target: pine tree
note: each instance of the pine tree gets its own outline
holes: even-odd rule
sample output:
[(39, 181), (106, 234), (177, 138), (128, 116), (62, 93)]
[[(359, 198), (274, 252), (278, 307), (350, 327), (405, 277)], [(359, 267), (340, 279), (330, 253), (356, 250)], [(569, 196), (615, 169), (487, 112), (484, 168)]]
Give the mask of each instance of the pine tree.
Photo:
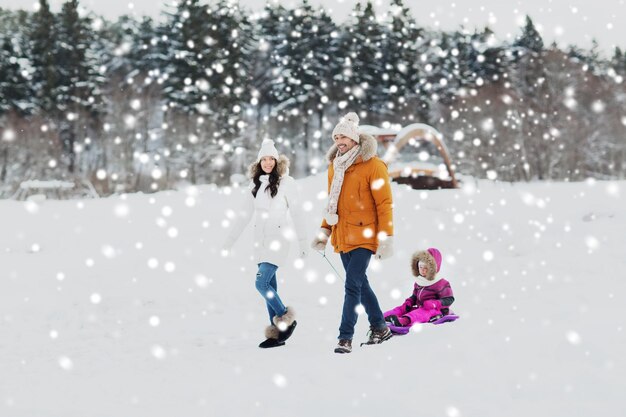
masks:
[(176, 11), (170, 15), (168, 26), (171, 34), (168, 40), (168, 46), (171, 61), (168, 70), (168, 76), (164, 90), (170, 106), (178, 111), (189, 114), (208, 113), (200, 106), (207, 98), (205, 92), (210, 88), (204, 69), (211, 67), (211, 56), (207, 53), (207, 46), (204, 39), (206, 36), (205, 23), (207, 19), (207, 7), (200, 4), (199, 0), (186, 0), (179, 4)]
[(315, 44), (311, 47), (314, 52), (314, 56), (312, 56), (311, 67), (313, 73), (317, 75), (319, 82), (317, 89), (316, 96), (312, 103), (317, 109), (319, 126), (323, 128), (326, 115), (331, 112), (335, 105), (331, 98), (336, 87), (335, 82), (341, 75), (343, 68), (343, 57), (340, 48), (340, 28), (336, 25), (328, 14), (325, 9), (318, 9), (315, 18), (316, 34), (313, 36)]
[[(190, 166), (192, 183), (197, 181), (200, 172), (209, 176), (216, 174), (222, 179), (226, 176), (227, 160), (232, 154), (247, 126), (244, 109), (250, 99), (252, 57), (251, 52), (253, 36), (247, 16), (238, 7), (224, 0), (220, 0), (209, 6), (203, 5), (197, 0), (188, 0), (179, 4), (176, 10), (170, 14), (165, 28), (168, 32), (167, 43), (169, 64), (164, 85), (164, 96), (168, 102), (168, 117), (176, 127), (171, 131), (177, 139), (177, 154)], [(201, 166), (212, 162), (212, 174), (209, 169), (197, 170)]]
[(535, 27), (533, 22), (531, 18), (527, 14), (525, 25), (521, 35), (517, 38), (513, 45), (515, 48), (519, 48), (535, 54), (539, 54), (543, 51), (544, 47), (543, 39)]
[(611, 60), (611, 66), (617, 74), (621, 75), (622, 77), (626, 77), (626, 56), (619, 47), (615, 47), (614, 54)]
[(270, 93), (274, 98), (280, 120), (292, 120), (304, 126), (299, 138), (295, 138), (295, 143), (301, 143), (305, 150), (308, 149), (308, 130), (311, 115), (317, 113), (321, 123), (334, 76), (341, 70), (334, 60), (333, 37), (336, 33), (336, 27), (323, 10), (314, 11), (307, 0), (303, 0), (302, 4), (296, 9), (290, 10), (282, 26), (285, 36), (284, 41), (276, 45), (273, 57), (275, 64), (281, 68), (281, 72), (272, 81)]
[(424, 65), (427, 70), (424, 77), (426, 83), (423, 87), (424, 91), (430, 95), (432, 102), (441, 102), (448, 105), (463, 85), (465, 79), (469, 77), (470, 75), (465, 64), (459, 66), (459, 56), (464, 49), (463, 35), (457, 31), (452, 33), (442, 33), (438, 39), (431, 40), (430, 47), (424, 54), (426, 59)]
[(515, 68), (513, 79), (513, 85), (517, 96), (521, 98), (518, 104), (519, 120), (519, 133), (518, 144), (521, 148), (524, 169), (525, 179), (536, 178), (545, 180), (548, 170), (547, 157), (549, 157), (547, 150), (549, 142), (540, 140), (550, 129), (550, 120), (548, 116), (554, 108), (552, 103), (555, 99), (547, 82), (548, 78), (544, 58), (543, 40), (535, 28), (531, 19), (527, 15), (525, 28), (514, 44)]
[(133, 34), (132, 41), (133, 48), (129, 54), (129, 58), (134, 64), (135, 69), (140, 72), (147, 73), (152, 80), (159, 80), (162, 75), (162, 69), (166, 63), (162, 60), (165, 55), (163, 52), (163, 35), (155, 25), (152, 19), (144, 16)]
[(35, 158), (30, 158), (30, 164), (23, 163), (21, 156), (28, 155), (28, 138), (24, 131), (29, 125), (29, 118), (33, 112), (34, 106), (32, 83), (30, 79), (32, 69), (28, 55), (28, 38), (25, 30), (28, 26), (30, 17), (26, 11), (11, 11), (0, 9), (0, 195), (4, 191), (11, 189), (16, 181), (21, 180), (20, 173), (32, 167)]
[(425, 120), (423, 114), (418, 110), (417, 115), (415, 110), (421, 108), (421, 95), (416, 88), (422, 75), (422, 69), (418, 62), (417, 44), (421, 39), (423, 29), (418, 27), (408, 8), (404, 4), (402, 0), (392, 0), (382, 48), (385, 68), (381, 82), (389, 98), (385, 111), (389, 115), (394, 115), (397, 120), (401, 116), (403, 120), (410, 119)]
[[(100, 52), (107, 63), (110, 78), (122, 78), (121, 84), (116, 87), (124, 90), (128, 85), (132, 85), (134, 89), (140, 90), (151, 83), (147, 82), (141, 82), (135, 83), (133, 79), (136, 75), (148, 76), (151, 70), (162, 68), (167, 62), (161, 36), (167, 33), (156, 26), (150, 17), (143, 16), (139, 21), (130, 16), (125, 15), (101, 30), (101, 36), (96, 40), (101, 44)], [(158, 74), (150, 74), (154, 78), (158, 78)], [(146, 81), (142, 79), (138, 81)]]
[(57, 103), (56, 91), (58, 84), (57, 56), (55, 56), (57, 49), (57, 41), (56, 20), (51, 11), (47, 0), (39, 0), (39, 9), (33, 14), (32, 18), (30, 34), (31, 44), (30, 51), (33, 68), (32, 84), (35, 91), (37, 106), (41, 114), (45, 117), (55, 118), (51, 115), (56, 109), (56, 101)]
[(447, 53), (443, 60), (450, 62), (451, 76), (448, 77), (447, 92), (443, 96), (453, 97), (463, 88), (473, 88), (480, 87), (492, 81), (497, 81), (507, 71), (507, 61), (503, 48), (499, 47), (489, 47), (492, 32), (487, 28), (481, 32), (476, 30), (472, 33), (456, 31), (446, 37), (447, 41)]
[(59, 129), (64, 151), (68, 159), (68, 169), (71, 174), (75, 171), (76, 153), (75, 145), (78, 135), (85, 135), (99, 123), (102, 102), (100, 85), (102, 81), (97, 71), (91, 49), (91, 44), (95, 36), (91, 31), (90, 18), (79, 16), (78, 7), (78, 0), (70, 0), (63, 4), (58, 23), (57, 46), (55, 57), (57, 68), (57, 82), (55, 94), (57, 98), (55, 111), (58, 115)]
[(168, 45), (172, 55), (164, 90), (170, 106), (190, 115), (204, 115), (210, 117), (219, 128), (221, 134), (232, 137), (238, 134), (237, 122), (241, 119), (240, 115), (232, 115), (241, 112), (241, 105), (247, 101), (250, 72), (250, 27), (247, 19), (236, 6), (231, 5), (222, 0), (209, 7), (200, 4), (198, 0), (187, 0), (179, 5), (177, 10), (171, 16), (168, 26), (171, 31)]
[(33, 111), (33, 104), (31, 100), (32, 93), (29, 74), (30, 66), (25, 51), (21, 48), (20, 41), (22, 34), (13, 32), (12, 36), (7, 36), (3, 33), (0, 34), (0, 116), (12, 112), (24, 117)]
[(479, 54), (472, 62), (475, 74), (486, 82), (501, 80), (502, 76), (508, 71), (510, 62), (506, 55), (505, 48), (499, 45), (495, 45), (495, 40), (493, 31), (487, 27), (481, 32), (475, 32), (473, 36), (473, 42), (477, 42), (477, 50)]
[(276, 97), (273, 92), (274, 82), (275, 78), (279, 76), (282, 64), (278, 49), (282, 43), (286, 41), (287, 10), (282, 5), (267, 3), (261, 16), (256, 23), (255, 30), (258, 34), (258, 38), (259, 46), (254, 58), (257, 65), (253, 75), (253, 84), (256, 91), (256, 96), (253, 103), (259, 107), (259, 115), (265, 105), (271, 107), (281, 102), (280, 97)]
[(343, 33), (340, 51), (348, 54), (344, 57), (343, 71), (338, 83), (342, 88), (340, 95), (340, 105), (343, 101), (349, 108), (361, 113), (361, 117), (370, 115), (369, 123), (376, 124), (382, 119), (378, 115), (386, 111), (387, 97), (380, 81), (385, 73), (382, 50), (384, 29), (376, 18), (371, 1), (367, 1), (364, 9), (359, 2), (355, 7), (354, 12), (355, 20), (348, 30)]
[(239, 137), (245, 130), (247, 124), (244, 119), (244, 106), (250, 101), (250, 90), (252, 78), (252, 52), (254, 40), (254, 34), (248, 17), (240, 7), (225, 0), (219, 0), (216, 5), (209, 7), (208, 38), (204, 41), (209, 45), (213, 60), (211, 71), (207, 71), (211, 87), (211, 104), (218, 109), (214, 121), (222, 138), (231, 140)]

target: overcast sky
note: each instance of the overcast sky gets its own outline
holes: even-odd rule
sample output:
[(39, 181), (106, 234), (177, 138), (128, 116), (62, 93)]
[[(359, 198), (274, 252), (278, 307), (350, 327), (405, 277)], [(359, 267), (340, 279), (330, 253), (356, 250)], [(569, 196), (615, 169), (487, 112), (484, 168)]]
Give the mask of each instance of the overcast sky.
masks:
[[(433, 28), (455, 29), (462, 25), (469, 29), (489, 25), (500, 39), (512, 38), (519, 33), (519, 27), (526, 14), (530, 15), (540, 30), (546, 44), (555, 41), (561, 45), (572, 44), (587, 48), (591, 45), (591, 38), (597, 39), (603, 51), (612, 52), (614, 45), (626, 50), (626, 0), (535, 0), (517, 1), (495, 0), (404, 0), (420, 25)], [(163, 7), (159, 6), (171, 2), (155, 0), (83, 0), (79, 3), (87, 9), (111, 19), (123, 14), (149, 15), (158, 19)], [(314, 6), (323, 6), (331, 10), (335, 21), (341, 23), (347, 20), (357, 0), (308, 0)], [(37, 0), (0, 0), (0, 8), (20, 8), (32, 10)], [(240, 4), (253, 11), (262, 10), (265, 0), (240, 0)], [(372, 0), (379, 11), (384, 12), (391, 0)], [(60, 10), (63, 0), (48, 0), (54, 12)], [(286, 6), (300, 4), (300, 0), (279, 0)]]

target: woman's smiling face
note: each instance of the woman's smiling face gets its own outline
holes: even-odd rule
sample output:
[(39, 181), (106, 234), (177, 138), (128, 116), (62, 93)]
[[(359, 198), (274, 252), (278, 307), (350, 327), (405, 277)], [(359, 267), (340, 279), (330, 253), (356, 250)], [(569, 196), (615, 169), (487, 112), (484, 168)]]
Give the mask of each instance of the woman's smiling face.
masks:
[(261, 158), (261, 162), (260, 160), (262, 170), (267, 174), (271, 173), (274, 168), (276, 164), (276, 160), (272, 157), (270, 156), (266, 156)]

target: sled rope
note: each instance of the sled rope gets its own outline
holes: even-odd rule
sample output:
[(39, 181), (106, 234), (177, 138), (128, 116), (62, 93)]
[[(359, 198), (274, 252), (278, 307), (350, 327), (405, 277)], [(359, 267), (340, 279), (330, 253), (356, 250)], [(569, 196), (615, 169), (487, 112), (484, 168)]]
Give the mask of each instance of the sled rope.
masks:
[(339, 274), (337, 270), (330, 261), (326, 255), (325, 250), (323, 251), (317, 251), (326, 261), (332, 269), (337, 277), (341, 279), (341, 280), (345, 282), (344, 278)]

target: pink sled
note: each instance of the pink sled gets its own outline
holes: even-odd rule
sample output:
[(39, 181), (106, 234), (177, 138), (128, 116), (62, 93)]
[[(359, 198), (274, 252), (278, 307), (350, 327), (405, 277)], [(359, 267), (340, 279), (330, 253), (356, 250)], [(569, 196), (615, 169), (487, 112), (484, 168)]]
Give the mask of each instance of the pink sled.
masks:
[[(400, 335), (404, 335), (410, 332), (411, 326), (396, 326), (391, 323), (387, 322), (386, 324), (393, 334)], [(447, 315), (441, 316), (429, 322), (436, 325), (442, 324), (447, 322), (451, 322), (459, 319), (459, 316), (452, 313)]]

